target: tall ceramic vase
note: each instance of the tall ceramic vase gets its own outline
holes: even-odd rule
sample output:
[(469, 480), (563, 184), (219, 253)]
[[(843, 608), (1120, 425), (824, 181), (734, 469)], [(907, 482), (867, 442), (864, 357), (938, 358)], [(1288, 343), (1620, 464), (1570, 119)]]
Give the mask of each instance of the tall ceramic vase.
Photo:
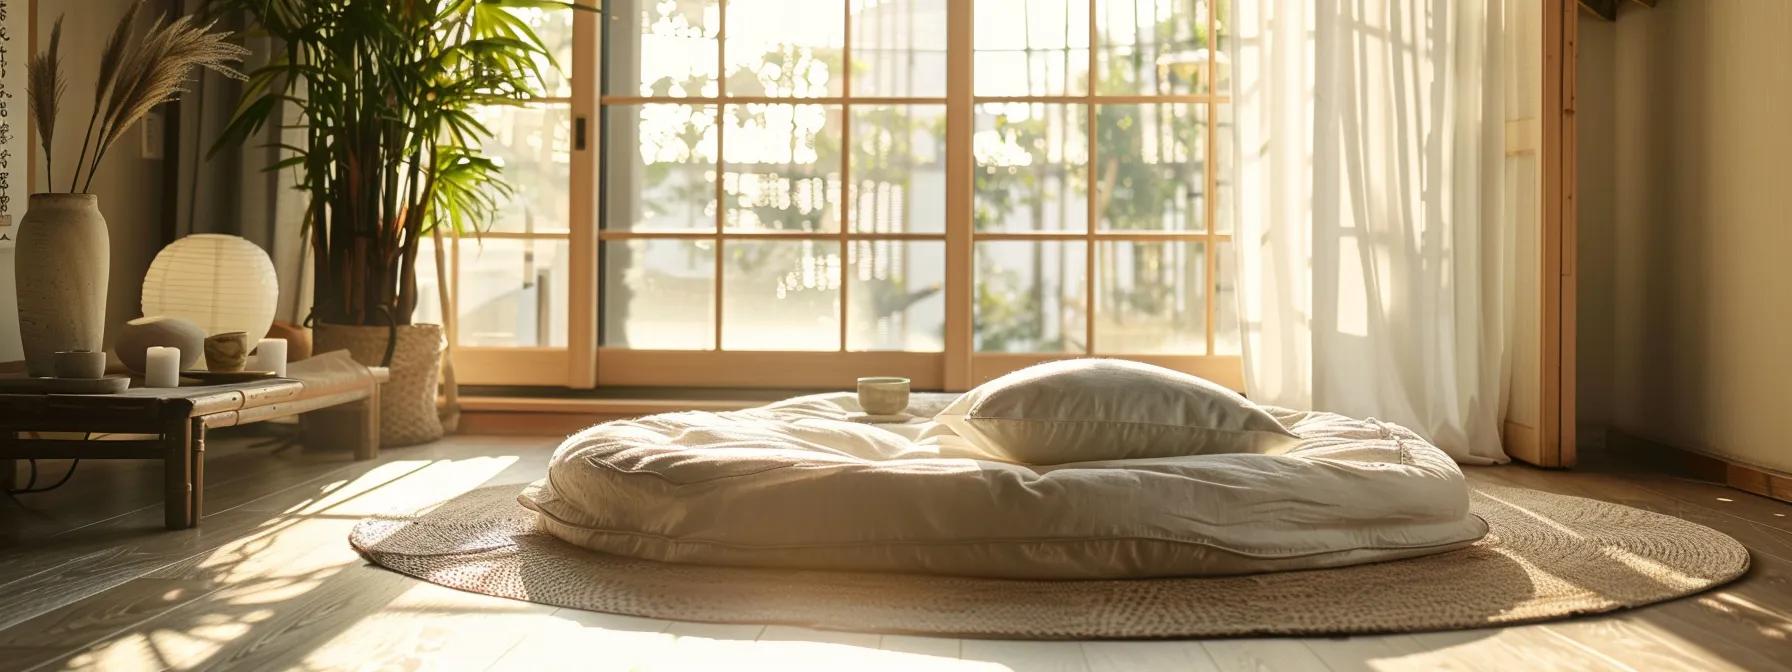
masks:
[(53, 376), (53, 357), (55, 352), (77, 350), (102, 351), (109, 273), (109, 234), (95, 194), (32, 194), (17, 237), (15, 277), (21, 339), (29, 373), (33, 376)]

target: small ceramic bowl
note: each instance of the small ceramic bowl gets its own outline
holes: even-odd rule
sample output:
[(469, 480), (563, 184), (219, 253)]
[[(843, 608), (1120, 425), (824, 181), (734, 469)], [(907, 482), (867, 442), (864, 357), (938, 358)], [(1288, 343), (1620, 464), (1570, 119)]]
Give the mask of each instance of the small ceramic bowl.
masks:
[(61, 351), (54, 353), (53, 369), (57, 378), (70, 379), (98, 379), (104, 377), (107, 358), (104, 352), (78, 350), (74, 351)]
[(862, 377), (857, 379), (857, 392), (859, 404), (866, 414), (878, 416), (889, 416), (904, 413), (909, 403), (911, 379), (902, 377)]

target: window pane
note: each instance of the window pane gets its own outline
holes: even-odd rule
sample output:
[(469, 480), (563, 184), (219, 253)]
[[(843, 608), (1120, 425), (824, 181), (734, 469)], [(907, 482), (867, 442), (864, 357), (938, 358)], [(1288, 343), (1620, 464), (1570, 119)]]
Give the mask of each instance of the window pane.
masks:
[(459, 292), (457, 299), (459, 343), (464, 346), (507, 347), (566, 347), (567, 322), (569, 267), (568, 242), (563, 239), (526, 240), (508, 239), (465, 240), (460, 241)]
[(502, 178), (515, 191), (509, 196), (500, 198), (490, 230), (508, 232), (563, 233), (570, 230), (570, 107), (559, 103), (521, 107), (492, 106), (474, 108), (473, 115), (494, 134), (485, 141), (483, 151), (502, 166)]
[(1218, 56), (1212, 75), (1213, 88), (1222, 94), (1231, 90), (1231, 69), (1229, 59), (1233, 45), (1232, 40), (1231, 20), (1234, 15), (1232, 0), (1211, 0), (1214, 11), (1214, 30)]
[(607, 71), (606, 94), (625, 96), (697, 96), (712, 97), (718, 95), (717, 79), (720, 9), (717, 0), (612, 0), (604, 4), (604, 23), (608, 26)]
[[(443, 324), (443, 313), (440, 298), (438, 276), (435, 261), (435, 246), (431, 237), (426, 235), (419, 240), (415, 271), (418, 296), (417, 306), (412, 316), (412, 322), (420, 324)], [(445, 246), (444, 259), (448, 264), (452, 265), (451, 246)]]
[(1104, 105), (1097, 106), (1097, 184), (1100, 191), (1100, 227), (1109, 230), (1205, 231), (1204, 181), (1205, 105), (1175, 104), (1132, 105)]
[(538, 56), (536, 60), (543, 76), (545, 87), (539, 94), (554, 97), (571, 97), (572, 58), (574, 35), (572, 10), (547, 8), (507, 8), (503, 9), (532, 29), (541, 40), (548, 53), (546, 57)]
[(1001, 241), (976, 244), (975, 350), (987, 352), (1081, 352), (1085, 350), (1085, 243), (1078, 241)]
[(656, 104), (648, 105), (615, 105), (606, 107), (606, 157), (603, 206), (606, 211), (605, 228), (620, 230), (714, 230), (716, 213), (715, 173), (718, 148), (715, 107), (704, 105)]
[(853, 177), (851, 216), (852, 230), (858, 232), (943, 232), (945, 219), (945, 113), (943, 105), (919, 105), (915, 106), (857, 106), (853, 108), (851, 173)]
[(945, 246), (943, 242), (880, 241), (854, 241), (848, 245), (851, 257), (848, 350), (890, 350), (939, 352), (944, 348), (944, 272)]
[(605, 346), (663, 350), (699, 350), (714, 348), (714, 304), (715, 243), (711, 241), (666, 240), (630, 240), (603, 242), (604, 284), (602, 340)]
[(974, 211), (975, 229), (982, 231), (1084, 230), (1087, 225), (1087, 171), (1086, 106), (1080, 105), (1005, 103), (977, 105), (973, 152), (976, 160)]
[(1214, 199), (1216, 232), (1223, 234), (1232, 234), (1234, 216), (1231, 199), (1226, 196), (1230, 193), (1233, 178), (1232, 171), (1238, 159), (1234, 151), (1232, 109), (1230, 104), (1214, 104), (1213, 109), (1218, 120), (1213, 135), (1215, 149), (1213, 156), (1213, 167), (1216, 184)]
[(841, 107), (824, 105), (745, 104), (724, 106), (724, 225), (731, 230), (838, 231), (841, 176)]
[(1216, 245), (1216, 274), (1215, 313), (1216, 317), (1215, 354), (1225, 356), (1237, 356), (1242, 354), (1241, 342), (1242, 330), (1238, 316), (1237, 277), (1236, 248), (1230, 241), (1223, 241)]
[(839, 350), (839, 290), (841, 278), (840, 246), (837, 239), (788, 241), (734, 240), (724, 242), (723, 349), (731, 350)]
[(1088, 91), (1089, 39), (1088, 0), (975, 0), (975, 21), (974, 89), (977, 96), (1054, 95), (1085, 95)]
[(730, 96), (809, 97), (838, 96), (842, 93), (841, 66), (844, 44), (844, 0), (727, 0), (726, 5), (728, 33), (725, 43), (727, 66), (726, 92)]
[(1098, 87), (1101, 93), (1118, 95), (1202, 93), (1208, 90), (1215, 60), (1223, 62), (1209, 47), (1207, 24), (1208, 3), (1204, 0), (1098, 0), (1097, 21), (1100, 42), (1098, 52)]
[(1096, 345), (1099, 352), (1117, 354), (1204, 354), (1206, 347), (1205, 243), (1195, 242), (1151, 243), (1120, 241), (1098, 242), (1096, 259), (1097, 279)]
[(853, 52), (852, 93), (856, 96), (901, 97), (942, 97), (946, 96), (947, 32), (946, 0), (853, 0)]

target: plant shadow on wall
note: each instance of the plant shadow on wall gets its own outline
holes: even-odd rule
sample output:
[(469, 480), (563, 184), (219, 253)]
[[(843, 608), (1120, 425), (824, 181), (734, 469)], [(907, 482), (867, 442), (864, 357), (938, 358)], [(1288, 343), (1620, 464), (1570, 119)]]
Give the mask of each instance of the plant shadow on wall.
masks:
[[(389, 446), (432, 441), (444, 432), (435, 407), (443, 326), (411, 323), (418, 304), (417, 256), (426, 237), (436, 242), (436, 268), (442, 272), (442, 239), (478, 234), (512, 190), (499, 163), (483, 151), (492, 131), (473, 114), (481, 106), (522, 106), (549, 88), (546, 72), (559, 66), (534, 29), (511, 12), (517, 9), (596, 10), (551, 0), (219, 0), (212, 11), (244, 13), (283, 49), (268, 64), (251, 72), (242, 99), (213, 150), (248, 142), (291, 115), (298, 120), (275, 143), (287, 154), (272, 169), (289, 169), (307, 200), (303, 230), (315, 269), (312, 315), (319, 352), (347, 348), (362, 364), (392, 366), (392, 379), (382, 397), (382, 443)], [(445, 319), (455, 315), (445, 282), (437, 285)]]

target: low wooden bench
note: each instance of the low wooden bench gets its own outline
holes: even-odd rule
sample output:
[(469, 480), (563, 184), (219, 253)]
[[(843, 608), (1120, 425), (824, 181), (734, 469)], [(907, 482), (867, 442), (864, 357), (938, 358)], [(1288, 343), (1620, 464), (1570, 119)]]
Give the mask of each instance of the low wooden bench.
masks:
[[(332, 417), (329, 425), (353, 428), (350, 432), (332, 432), (333, 440), (348, 435), (355, 460), (377, 458), (379, 441), (379, 384), (390, 378), (388, 369), (368, 366), (366, 376), (311, 385), (296, 379), (274, 378), (234, 384), (153, 388), (136, 387), (113, 395), (0, 394), (0, 476), (11, 487), (18, 459), (159, 459), (164, 461), (166, 524), (171, 530), (195, 527), (202, 515), (205, 438), (209, 429), (242, 425), (329, 409), (349, 417)], [(94, 434), (133, 435), (150, 437), (91, 440)], [(44, 433), (79, 433), (81, 438), (45, 438)]]

